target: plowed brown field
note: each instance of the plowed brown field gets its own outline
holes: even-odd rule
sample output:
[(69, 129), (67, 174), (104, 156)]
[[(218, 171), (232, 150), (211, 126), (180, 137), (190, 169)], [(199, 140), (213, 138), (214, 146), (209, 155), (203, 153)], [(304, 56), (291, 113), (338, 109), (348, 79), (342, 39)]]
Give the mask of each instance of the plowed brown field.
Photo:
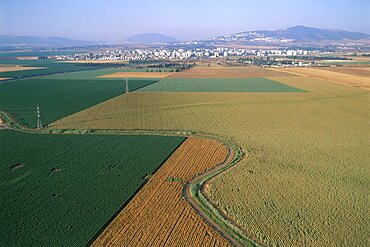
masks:
[(168, 77), (175, 78), (254, 78), (265, 77), (286, 76), (290, 76), (290, 74), (282, 72), (272, 70), (260, 67), (194, 67), (190, 69), (179, 73), (176, 73)]
[(230, 244), (218, 233), (207, 225), (188, 204), (182, 196), (182, 190), (184, 183), (194, 177), (197, 173), (201, 173), (225, 160), (227, 155), (227, 148), (218, 142), (211, 140), (188, 138), (175, 152), (123, 210), (110, 224), (103, 232), (93, 244), (93, 246), (111, 246), (115, 245), (122, 246), (162, 246), (226, 246)]
[(164, 72), (118, 72), (110, 74), (97, 77), (100, 78), (164, 78), (169, 76), (173, 74), (174, 73)]

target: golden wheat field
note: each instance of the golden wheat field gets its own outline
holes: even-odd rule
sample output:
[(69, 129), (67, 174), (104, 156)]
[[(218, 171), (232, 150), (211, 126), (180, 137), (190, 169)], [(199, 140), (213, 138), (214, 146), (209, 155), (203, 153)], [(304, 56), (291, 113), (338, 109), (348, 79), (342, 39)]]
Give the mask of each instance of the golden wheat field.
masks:
[[(232, 139), (242, 147), (247, 157), (240, 163), (215, 178), (207, 189), (208, 195), (216, 206), (248, 232), (257, 237), (267, 245), (292, 246), (369, 246), (370, 221), (369, 212), (370, 198), (369, 194), (370, 184), (370, 126), (368, 120), (370, 113), (370, 92), (364, 89), (340, 84), (331, 81), (310, 77), (290, 76), (288, 77), (271, 77), (270, 79), (307, 91), (296, 93), (131, 93), (120, 96), (53, 123), (49, 128), (95, 129), (143, 129), (166, 130), (191, 130), (216, 134)], [(332, 74), (325, 71), (325, 78)]]
[(229, 246), (229, 243), (203, 221), (201, 217), (190, 207), (182, 196), (182, 188), (185, 182), (193, 178), (196, 173), (202, 172), (224, 161), (227, 154), (227, 148), (218, 142), (211, 140), (188, 138), (174, 153), (134, 198), (118, 215), (112, 222), (103, 232), (94, 243), (93, 246), (146, 246), (148, 242), (153, 246)]
[(343, 73), (352, 75), (359, 76), (370, 77), (370, 67), (322, 67), (321, 70), (325, 70), (339, 73)]
[[(370, 90), (370, 77), (366, 76), (361, 76), (365, 73), (358, 72), (357, 75), (354, 75), (353, 72), (351, 74), (343, 73), (345, 71), (349, 71), (349, 69), (345, 69), (342, 73), (339, 69), (333, 70), (329, 70), (314, 68), (278, 68), (280, 69), (273, 69), (277, 71), (282, 71), (296, 75), (310, 78), (326, 80), (336, 83), (357, 87), (365, 89)], [(362, 69), (365, 71), (367, 69)]]

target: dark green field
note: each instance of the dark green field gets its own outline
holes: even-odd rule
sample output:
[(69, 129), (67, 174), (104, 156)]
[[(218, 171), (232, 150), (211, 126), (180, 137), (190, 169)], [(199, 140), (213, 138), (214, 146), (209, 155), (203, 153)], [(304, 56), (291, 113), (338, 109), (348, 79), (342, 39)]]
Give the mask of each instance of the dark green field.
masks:
[(26, 134), (9, 130), (0, 130), (0, 223), (0, 246), (84, 246), (94, 236), (140, 187), (144, 182), (148, 174), (152, 174), (169, 156), (185, 138), (179, 137), (141, 136), (107, 135)]
[(227, 79), (219, 78), (208, 78), (204, 79), (194, 78), (189, 79), (187, 78), (165, 78), (154, 84), (137, 91), (150, 92), (303, 92), (303, 90), (299, 89), (277, 82), (268, 79), (262, 78), (225, 78)]
[[(41, 110), (41, 117), (43, 125), (45, 125), (68, 115), (72, 114), (99, 103), (124, 93), (125, 89), (125, 84), (123, 79), (97, 79), (93, 80), (59, 79), (27, 79), (23, 80), (5, 82), (0, 84), (0, 110), (6, 111), (10, 113), (22, 124), (28, 127), (36, 127), (36, 106), (39, 105)], [(129, 89), (132, 91), (155, 82), (155, 79), (129, 79)]]
[[(58, 73), (71, 72), (78, 71), (91, 70), (113, 66), (110, 64), (80, 64), (76, 63), (54, 62), (47, 62), (42, 63), (28, 63), (27, 66), (33, 66), (42, 67), (42, 69), (21, 70), (19, 71), (0, 72), (0, 78), (23, 78), (35, 76), (55, 74)], [(113, 65), (116, 66), (118, 65)]]
[(60, 61), (52, 59), (46, 59), (28, 60), (5, 60), (0, 58), (0, 64), (5, 65), (18, 65), (29, 66), (33, 66), (44, 65), (52, 63), (60, 62)]

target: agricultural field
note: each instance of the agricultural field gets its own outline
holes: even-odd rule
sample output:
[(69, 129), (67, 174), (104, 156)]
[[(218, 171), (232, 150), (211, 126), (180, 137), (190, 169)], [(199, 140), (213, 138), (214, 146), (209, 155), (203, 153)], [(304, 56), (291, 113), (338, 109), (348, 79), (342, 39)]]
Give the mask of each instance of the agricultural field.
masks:
[[(36, 106), (39, 105), (41, 112), (41, 119), (44, 126), (61, 118), (69, 115), (122, 94), (125, 92), (125, 84), (123, 80), (103, 79), (60, 79), (45, 77), (45, 79), (29, 79), (5, 82), (0, 84), (0, 110), (8, 112), (18, 121), (27, 127), (36, 128)], [(132, 91), (155, 82), (153, 79), (129, 79), (129, 90)]]
[(370, 67), (321, 67), (320, 69), (322, 70), (335, 72), (348, 74), (358, 76), (370, 77)]
[(212, 140), (188, 138), (174, 153), (154, 175), (150, 180), (139, 192), (94, 242), (93, 246), (104, 246), (108, 245), (125, 246), (144, 246), (150, 243), (154, 246), (229, 246), (228, 242), (219, 235), (213, 228), (209, 227), (182, 197), (182, 189), (186, 181), (190, 180), (197, 173), (202, 172), (224, 161), (227, 154), (227, 148), (221, 144)]
[(370, 200), (368, 195), (370, 172), (367, 165), (370, 158), (370, 131), (368, 122), (370, 99), (369, 91), (362, 88), (335, 83), (336, 78), (321, 78), (292, 75), (270, 78), (275, 81), (296, 88), (303, 89), (305, 93), (255, 92), (217, 92), (209, 93), (205, 92), (189, 93), (178, 92), (166, 93), (135, 92), (117, 97), (50, 124), (50, 128), (175, 130), (189, 130), (215, 134), (234, 141), (246, 152), (246, 158), (234, 167), (215, 177), (207, 187), (207, 194), (213, 204), (249, 234), (255, 236), (267, 245), (292, 246), (369, 246), (370, 221), (368, 211)]
[(60, 62), (58, 60), (50, 59), (39, 59), (29, 60), (9, 59), (2, 59), (0, 56), (0, 65), (3, 66), (9, 65), (28, 66), (39, 66), (40, 64), (44, 65), (47, 64)]
[[(365, 75), (363, 76), (364, 73), (359, 72), (359, 73), (355, 75), (346, 73), (343, 73), (339, 70), (329, 70), (313, 68), (282, 68), (273, 70), (281, 70), (285, 72), (300, 76), (312, 78), (325, 80), (341, 84), (348, 85), (365, 89), (370, 90), (370, 78)], [(343, 69), (348, 70), (349, 69)]]
[(0, 72), (18, 71), (25, 70), (42, 69), (44, 68), (42, 67), (31, 67), (15, 66), (0, 66)]
[(144, 92), (304, 92), (303, 90), (280, 83), (269, 79), (261, 78), (218, 78), (220, 79), (212, 78), (166, 78), (161, 80), (156, 83), (140, 89), (137, 91)]
[[(71, 72), (75, 71), (92, 70), (101, 68), (101, 66), (106, 66), (103, 64), (104, 65), (94, 64), (77, 64), (57, 62), (46, 62), (43, 64), (44, 63), (40, 63), (36, 66), (44, 68), (42, 68), (35, 70), (20, 70), (12, 71), (0, 72), (0, 77), (9, 78), (23, 78), (35, 76), (47, 75), (59, 73)], [(23, 60), (21, 64), (25, 64)], [(25, 65), (23, 68), (27, 68)], [(28, 63), (31, 64), (36, 64), (34, 63)]]
[(1, 155), (0, 160), (0, 202), (1, 216), (0, 246), (14, 245), (21, 246), (79, 246), (86, 245), (133, 195), (183, 141), (182, 137), (141, 136), (117, 135), (105, 135), (89, 134), (85, 135), (49, 134), (33, 134), (17, 132), (9, 130), (0, 130), (0, 139), (5, 141), (0, 142)]
[(118, 72), (110, 74), (107, 75), (99, 76), (99, 78), (164, 78), (169, 76), (173, 74), (174, 73), (168, 72)]
[(264, 68), (258, 67), (233, 67), (211, 66), (210, 67), (204, 66), (197, 66), (179, 73), (176, 73), (169, 77), (176, 78), (256, 78), (265, 77), (286, 76), (290, 76), (290, 74), (282, 72)]

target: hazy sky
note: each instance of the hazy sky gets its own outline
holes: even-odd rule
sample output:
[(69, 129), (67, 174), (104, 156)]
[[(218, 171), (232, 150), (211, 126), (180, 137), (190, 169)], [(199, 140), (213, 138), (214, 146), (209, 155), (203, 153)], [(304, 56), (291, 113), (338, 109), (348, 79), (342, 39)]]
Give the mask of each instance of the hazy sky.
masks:
[(50, 36), (59, 36), (83, 40), (106, 41), (118, 41), (128, 36), (140, 33), (153, 32), (166, 34), (182, 40), (198, 39), (244, 31), (260, 29), (273, 29), (284, 28), (297, 25), (303, 25), (324, 28), (340, 29), (370, 33), (370, 0), (364, 0), (262, 0), (189, 0), (185, 1), (173, 0), (134, 0), (128, 1), (120, 0), (0, 0), (0, 34)]

